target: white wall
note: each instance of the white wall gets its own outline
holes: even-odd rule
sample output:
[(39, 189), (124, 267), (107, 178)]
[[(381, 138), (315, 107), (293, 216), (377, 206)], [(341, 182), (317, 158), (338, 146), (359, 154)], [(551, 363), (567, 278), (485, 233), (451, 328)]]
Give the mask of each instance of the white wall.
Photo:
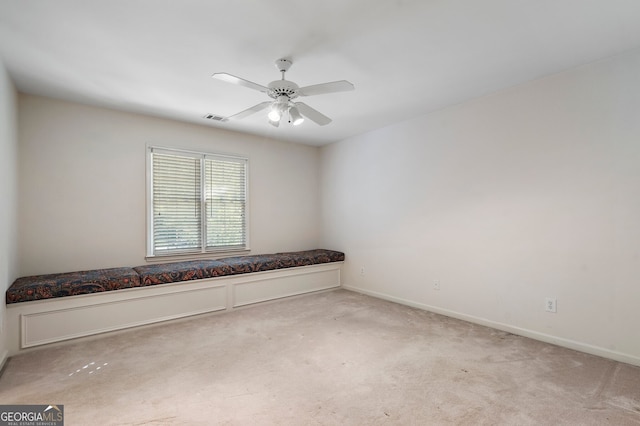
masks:
[(146, 144), (219, 153), (236, 153), (250, 158), (250, 233), (252, 254), (317, 248), (319, 241), (319, 148), (282, 142), (194, 125), (20, 94), (18, 118), (20, 134), (19, 162), (20, 166), (19, 182), (20, 194), (19, 272), (21, 276), (26, 275), (108, 267), (145, 265), (145, 166)]
[[(368, 293), (640, 365), (640, 146), (640, 50), (558, 74), (322, 148), (323, 246), (346, 251), (344, 281), (347, 286)], [(545, 297), (557, 297), (557, 314), (543, 312)], [(440, 280), (441, 290), (433, 290), (433, 280)]]
[[(18, 275), (17, 230), (17, 206), (18, 172), (17, 168), (18, 146), (17, 119), (17, 94), (2, 63), (0, 61), (0, 291), (3, 296), (6, 290)], [(5, 304), (0, 302), (0, 369), (4, 363), (7, 353), (5, 322)]]

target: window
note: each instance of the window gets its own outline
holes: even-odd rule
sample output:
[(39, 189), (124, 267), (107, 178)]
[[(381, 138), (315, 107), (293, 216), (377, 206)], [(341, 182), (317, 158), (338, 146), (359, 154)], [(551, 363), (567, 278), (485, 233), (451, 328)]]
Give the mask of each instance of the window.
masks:
[(151, 257), (156, 256), (225, 251), (248, 250), (247, 211), (247, 174), (248, 162), (246, 158), (190, 152), (151, 147), (148, 153), (148, 206), (149, 222), (147, 255)]

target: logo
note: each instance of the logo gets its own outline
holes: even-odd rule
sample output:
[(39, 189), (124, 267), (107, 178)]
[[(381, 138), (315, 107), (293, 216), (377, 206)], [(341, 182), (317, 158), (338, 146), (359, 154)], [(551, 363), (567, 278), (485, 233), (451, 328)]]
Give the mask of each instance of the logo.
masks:
[(0, 405), (0, 426), (64, 426), (64, 405)]

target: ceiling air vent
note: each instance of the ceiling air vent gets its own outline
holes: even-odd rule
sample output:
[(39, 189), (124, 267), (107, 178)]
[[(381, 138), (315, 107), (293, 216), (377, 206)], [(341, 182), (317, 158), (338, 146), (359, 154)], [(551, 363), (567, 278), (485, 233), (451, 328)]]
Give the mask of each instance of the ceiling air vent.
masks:
[(203, 116), (203, 118), (215, 121), (221, 122), (226, 121), (226, 118), (218, 115), (212, 114), (207, 114)]

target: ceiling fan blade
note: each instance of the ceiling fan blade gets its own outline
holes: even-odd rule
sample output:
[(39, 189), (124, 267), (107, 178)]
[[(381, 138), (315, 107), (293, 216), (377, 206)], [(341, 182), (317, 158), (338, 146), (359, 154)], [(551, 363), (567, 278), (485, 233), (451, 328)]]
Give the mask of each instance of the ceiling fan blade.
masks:
[(310, 96), (314, 95), (348, 91), (354, 90), (355, 88), (353, 84), (345, 80), (313, 85), (303, 87), (298, 90), (298, 95), (303, 96)]
[(255, 105), (245, 110), (228, 117), (225, 119), (241, 119), (260, 111), (267, 108), (268, 107), (272, 104), (272, 101), (266, 101)]
[(262, 92), (268, 93), (269, 89), (266, 87), (258, 84), (235, 76), (225, 73), (213, 73), (212, 77), (229, 83), (242, 86)]
[(332, 120), (318, 111), (305, 104), (306, 103), (298, 102), (294, 104), (298, 109), (301, 114), (306, 117), (318, 124), (318, 125), (323, 126), (329, 124)]

